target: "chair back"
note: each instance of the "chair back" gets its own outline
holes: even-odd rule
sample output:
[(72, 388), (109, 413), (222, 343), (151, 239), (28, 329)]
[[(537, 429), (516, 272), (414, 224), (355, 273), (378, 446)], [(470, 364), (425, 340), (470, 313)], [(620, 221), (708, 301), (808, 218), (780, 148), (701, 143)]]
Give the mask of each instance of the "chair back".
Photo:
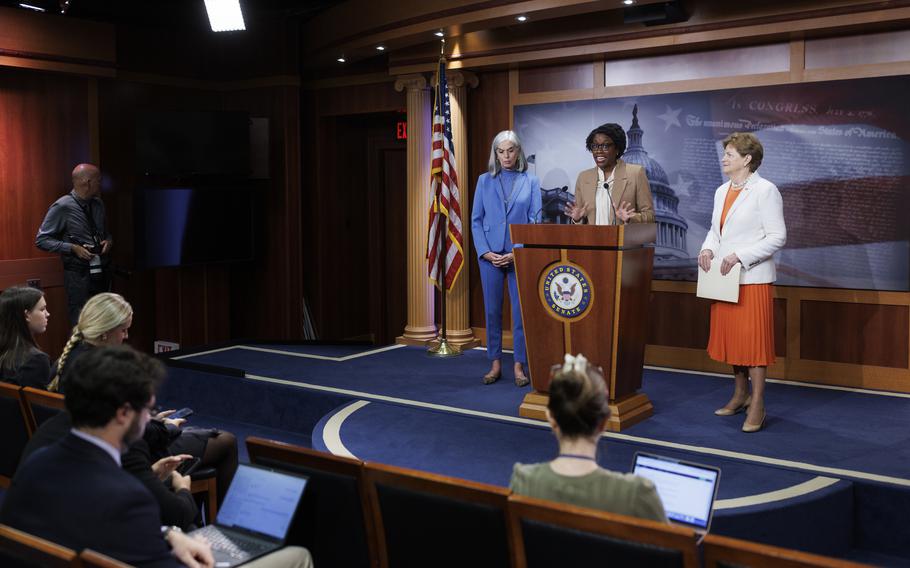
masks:
[(0, 488), (8, 488), (18, 465), (24, 448), (28, 441), (30, 434), (29, 424), (24, 403), (20, 395), (21, 387), (6, 383), (0, 383), (0, 436)]
[(604, 566), (647, 566), (651, 568), (698, 568), (695, 531), (663, 523), (512, 494), (508, 506), (509, 525), (515, 549), (515, 568), (558, 566), (584, 566), (590, 564), (591, 559), (601, 559)]
[(85, 549), (78, 555), (83, 568), (132, 568), (132, 565), (120, 561), (90, 549)]
[(298, 513), (290, 530), (287, 543), (306, 547), (310, 552), (316, 566), (362, 567), (376, 566), (377, 561), (376, 544), (371, 511), (364, 486), (362, 462), (285, 443), (253, 437), (248, 437), (246, 443), (251, 462), (257, 465), (308, 476), (309, 480)]
[(80, 566), (76, 552), (70, 549), (5, 525), (0, 525), (0, 564), (6, 568), (67, 568)]
[(708, 534), (703, 541), (704, 568), (856, 568), (868, 567), (868, 565), (839, 559), (732, 538)]
[(31, 430), (33, 434), (41, 424), (65, 409), (64, 396), (59, 393), (55, 393), (29, 387), (22, 388), (22, 395), (26, 404)]
[(510, 566), (510, 539), (506, 522), (506, 508), (509, 491), (501, 487), (386, 465), (366, 463), (364, 469), (368, 492), (373, 509), (378, 538), (380, 563), (382, 567), (452, 566), (493, 567), (501, 568)]

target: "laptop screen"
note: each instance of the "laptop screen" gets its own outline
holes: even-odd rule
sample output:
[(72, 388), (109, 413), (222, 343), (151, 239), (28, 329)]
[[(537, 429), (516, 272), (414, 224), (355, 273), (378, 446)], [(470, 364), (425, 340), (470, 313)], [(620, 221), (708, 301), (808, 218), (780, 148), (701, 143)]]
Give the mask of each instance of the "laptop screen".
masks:
[(636, 453), (633, 468), (633, 473), (651, 480), (655, 485), (669, 519), (673, 522), (689, 526), (698, 530), (707, 531), (709, 526), (720, 475), (720, 469), (716, 468), (644, 453)]
[(254, 532), (279, 540), (284, 540), (308, 480), (307, 478), (251, 466), (240, 463), (217, 516), (217, 525)]

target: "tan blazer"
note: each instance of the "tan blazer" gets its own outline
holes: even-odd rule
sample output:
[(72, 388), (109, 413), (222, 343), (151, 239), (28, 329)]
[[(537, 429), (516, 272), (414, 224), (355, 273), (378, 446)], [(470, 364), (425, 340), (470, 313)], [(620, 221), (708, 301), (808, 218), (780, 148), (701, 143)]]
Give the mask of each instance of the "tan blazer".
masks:
[[(619, 158), (614, 171), (614, 180), (611, 196), (616, 207), (623, 202), (629, 202), (636, 212), (628, 223), (651, 223), (655, 222), (652, 197), (648, 181), (643, 167), (633, 164), (628, 164)], [(587, 224), (596, 224), (596, 204), (595, 193), (598, 177), (596, 167), (581, 172), (577, 178), (575, 189), (576, 203), (580, 206), (588, 205)]]

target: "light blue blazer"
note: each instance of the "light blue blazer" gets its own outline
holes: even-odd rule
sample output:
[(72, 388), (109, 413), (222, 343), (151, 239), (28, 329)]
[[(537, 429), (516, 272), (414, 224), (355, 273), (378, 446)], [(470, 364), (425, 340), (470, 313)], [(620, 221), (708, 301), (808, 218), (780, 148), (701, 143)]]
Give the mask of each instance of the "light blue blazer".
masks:
[(539, 179), (532, 174), (525, 172), (518, 175), (508, 209), (506, 211), (503, 189), (498, 175), (495, 178), (486, 172), (479, 177), (473, 200), (471, 223), (474, 244), (479, 258), (489, 251), (499, 254), (511, 252), (513, 247), (509, 230), (509, 224), (532, 224), (540, 222), (542, 205)]

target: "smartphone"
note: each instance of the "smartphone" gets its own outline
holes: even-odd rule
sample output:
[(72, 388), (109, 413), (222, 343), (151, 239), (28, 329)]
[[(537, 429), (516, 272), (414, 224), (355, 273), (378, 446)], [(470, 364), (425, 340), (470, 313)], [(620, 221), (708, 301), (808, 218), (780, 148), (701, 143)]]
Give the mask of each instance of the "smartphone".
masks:
[(180, 474), (184, 476), (190, 476), (199, 466), (202, 460), (198, 457), (193, 457), (185, 460), (178, 466), (177, 471)]
[(195, 412), (191, 408), (185, 407), (179, 410), (178, 410), (166, 418), (174, 419), (187, 418)]

